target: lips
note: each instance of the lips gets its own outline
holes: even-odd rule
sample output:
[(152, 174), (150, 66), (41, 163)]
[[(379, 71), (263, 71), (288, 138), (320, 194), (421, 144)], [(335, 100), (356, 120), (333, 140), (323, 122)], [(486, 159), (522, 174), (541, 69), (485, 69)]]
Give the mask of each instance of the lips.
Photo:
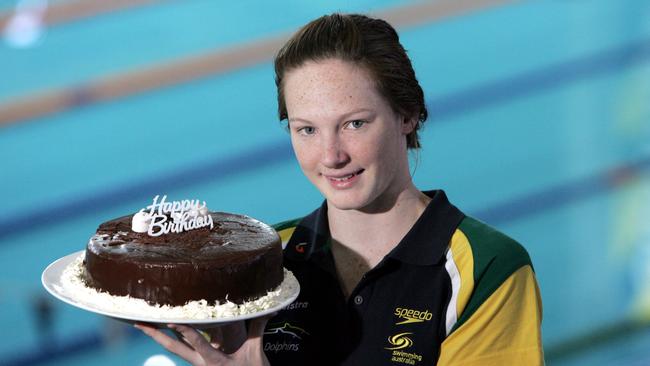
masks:
[(335, 175), (337, 176), (329, 175), (325, 175), (327, 178), (333, 181), (338, 182), (343, 182), (347, 181), (360, 174), (363, 173), (364, 169), (361, 169), (357, 171), (346, 175)]
[(360, 175), (364, 172), (364, 169), (361, 169), (352, 173), (345, 174), (327, 175), (323, 175), (327, 180), (332, 188), (336, 190), (346, 190), (356, 186), (360, 179)]

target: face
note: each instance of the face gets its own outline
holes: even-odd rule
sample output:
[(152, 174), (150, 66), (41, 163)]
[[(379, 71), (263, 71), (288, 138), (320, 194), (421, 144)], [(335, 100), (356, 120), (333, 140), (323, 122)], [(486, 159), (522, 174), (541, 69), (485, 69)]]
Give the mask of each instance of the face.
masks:
[(298, 161), (305, 175), (317, 187), (327, 200), (329, 205), (344, 210), (374, 211), (383, 207), (411, 182), (408, 164), (406, 136), (412, 129), (413, 124), (393, 111), (387, 102), (377, 91), (369, 73), (363, 68), (351, 63), (335, 59), (328, 59), (316, 62), (308, 62), (284, 75), (284, 90), (292, 144)]

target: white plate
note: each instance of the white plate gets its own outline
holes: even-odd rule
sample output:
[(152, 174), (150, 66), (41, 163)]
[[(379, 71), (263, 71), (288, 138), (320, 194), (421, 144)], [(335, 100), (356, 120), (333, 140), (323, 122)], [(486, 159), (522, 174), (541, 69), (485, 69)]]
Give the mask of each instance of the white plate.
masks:
[(170, 318), (148, 317), (144, 315), (119, 312), (102, 309), (91, 303), (85, 302), (81, 299), (75, 298), (74, 294), (64, 291), (64, 287), (61, 281), (61, 277), (65, 268), (85, 251), (79, 251), (61, 258), (50, 264), (44, 271), (41, 278), (43, 285), (48, 292), (60, 300), (76, 307), (95, 313), (131, 323), (137, 322), (156, 323), (162, 325), (171, 323), (182, 324), (188, 324), (198, 328), (207, 328), (211, 326), (249, 319), (261, 317), (278, 311), (295, 301), (299, 293), (299, 286), (296, 286), (294, 292), (287, 295), (287, 297), (275, 306), (265, 310), (249, 314), (230, 317), (218, 318), (197, 319), (187, 318)]

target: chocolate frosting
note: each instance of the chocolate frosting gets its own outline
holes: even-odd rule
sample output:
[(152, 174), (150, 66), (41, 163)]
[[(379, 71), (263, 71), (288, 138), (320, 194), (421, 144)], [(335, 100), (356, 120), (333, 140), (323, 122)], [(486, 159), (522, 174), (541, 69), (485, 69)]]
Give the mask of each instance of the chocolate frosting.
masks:
[(205, 299), (210, 303), (227, 300), (238, 303), (264, 295), (278, 286), (283, 278), (281, 241), (274, 229), (263, 223), (247, 216), (218, 212), (210, 212), (215, 226), (153, 237), (145, 233), (131, 232), (131, 214), (101, 224), (87, 246), (85, 257), (85, 282), (91, 287), (119, 296), (127, 295), (145, 300), (151, 304), (183, 305), (189, 301)]

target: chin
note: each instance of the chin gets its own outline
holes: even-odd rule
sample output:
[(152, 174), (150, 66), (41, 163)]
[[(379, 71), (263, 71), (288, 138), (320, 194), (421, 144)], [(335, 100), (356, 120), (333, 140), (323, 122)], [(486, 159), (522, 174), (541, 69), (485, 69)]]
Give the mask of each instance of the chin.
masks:
[(329, 205), (331, 205), (335, 207), (339, 210), (352, 210), (359, 209), (362, 208), (358, 205), (353, 204), (346, 202), (342, 203), (338, 202), (335, 200), (327, 200)]
[[(372, 202), (371, 197), (371, 192), (368, 192), (368, 188), (361, 182), (357, 182), (358, 185), (349, 189), (340, 190), (332, 188), (326, 180), (324, 184), (317, 184), (316, 186), (323, 196), (327, 200), (328, 204), (340, 210), (360, 210), (365, 208)], [(323, 183), (321, 181), (317, 183)]]
[(338, 192), (333, 193), (335, 194), (326, 195), (327, 202), (335, 207), (340, 210), (357, 210), (362, 209), (368, 205), (367, 200), (363, 198), (356, 195), (349, 195), (341, 194)]

